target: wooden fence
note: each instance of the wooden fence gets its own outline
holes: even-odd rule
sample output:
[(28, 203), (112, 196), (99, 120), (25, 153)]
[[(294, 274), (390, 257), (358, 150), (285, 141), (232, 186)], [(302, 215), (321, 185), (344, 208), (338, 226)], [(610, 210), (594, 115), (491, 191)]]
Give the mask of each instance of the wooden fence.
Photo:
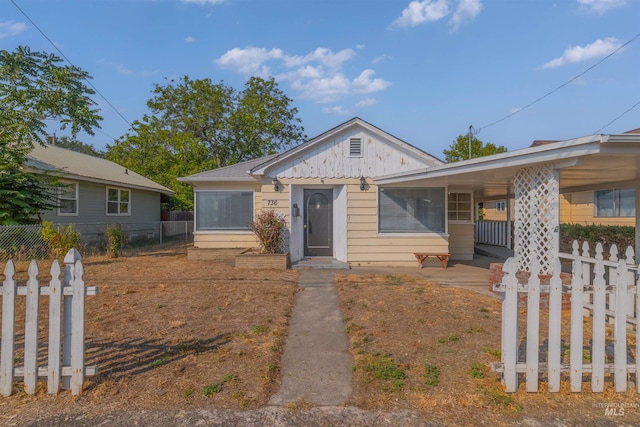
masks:
[(513, 247), (513, 245), (508, 245), (510, 239), (512, 239), (513, 233), (508, 233), (508, 221), (480, 220), (482, 221), (476, 221), (475, 226), (475, 242), (477, 243), (508, 247)]
[[(81, 393), (85, 375), (96, 375), (96, 367), (84, 366), (84, 326), (85, 296), (97, 294), (97, 287), (86, 287), (83, 278), (84, 271), (80, 255), (75, 249), (71, 249), (64, 258), (65, 268), (63, 273), (58, 262), (54, 259), (50, 271), (52, 278), (48, 286), (41, 286), (37, 279), (38, 267), (35, 260), (31, 261), (28, 271), (28, 280), (25, 286), (18, 286), (14, 278), (16, 271), (13, 261), (9, 259), (4, 270), (5, 279), (0, 290), (2, 298), (2, 337), (0, 349), (0, 394), (8, 397), (12, 393), (14, 377), (24, 377), (24, 390), (29, 394), (35, 394), (37, 377), (48, 377), (48, 393), (57, 394), (61, 387), (71, 389), (73, 395)], [(48, 362), (47, 367), (38, 367), (38, 348), (39, 310), (40, 296), (49, 297), (48, 342), (47, 356)], [(24, 353), (23, 366), (14, 367), (16, 358), (14, 354), (16, 335), (16, 296), (25, 296)], [(64, 280), (59, 280), (62, 273)]]
[[(578, 243), (574, 242), (572, 254), (562, 254), (554, 261), (553, 273), (550, 278), (539, 275), (539, 266), (534, 261), (527, 283), (519, 283), (516, 261), (510, 257), (503, 266), (504, 276), (501, 284), (494, 285), (494, 291), (503, 292), (502, 319), (502, 362), (494, 364), (494, 371), (502, 373), (506, 392), (515, 392), (518, 388), (518, 376), (525, 375), (527, 392), (537, 392), (541, 378), (545, 376), (549, 392), (559, 392), (562, 375), (570, 377), (571, 392), (581, 392), (583, 376), (590, 376), (592, 392), (603, 392), (605, 381), (613, 381), (616, 392), (626, 392), (630, 374), (640, 372), (640, 359), (637, 355), (640, 332), (636, 324), (640, 299), (637, 278), (638, 266), (634, 263), (633, 251), (630, 247), (626, 253), (626, 259), (617, 260), (617, 250), (613, 246), (608, 260), (604, 260), (602, 245), (597, 245), (594, 258), (588, 257), (588, 246), (583, 246), (583, 255), (578, 254)], [(571, 294), (569, 340), (562, 339), (562, 294)], [(526, 334), (521, 343), (518, 337), (518, 307), (519, 294), (526, 294)], [(571, 261), (571, 286), (563, 286), (561, 276), (561, 257)], [(541, 314), (548, 315), (548, 330), (541, 330), (540, 324)], [(585, 321), (588, 317), (591, 328), (590, 336), (585, 336)], [(546, 304), (540, 305), (541, 294), (548, 298), (548, 314), (542, 311), (547, 309)], [(640, 392), (640, 375), (635, 374), (635, 387)], [(607, 324), (613, 327), (613, 334), (607, 338)], [(569, 341), (568, 364), (563, 355)], [(527, 352), (518, 352), (523, 346)], [(628, 337), (634, 345), (628, 345)]]

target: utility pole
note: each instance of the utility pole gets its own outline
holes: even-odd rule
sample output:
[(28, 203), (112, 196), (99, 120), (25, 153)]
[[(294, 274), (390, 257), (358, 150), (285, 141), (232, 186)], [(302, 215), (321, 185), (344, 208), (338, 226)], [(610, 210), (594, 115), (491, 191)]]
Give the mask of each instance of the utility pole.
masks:
[(473, 126), (471, 125), (469, 125), (468, 144), (469, 154), (468, 159), (471, 159), (472, 153), (472, 132)]

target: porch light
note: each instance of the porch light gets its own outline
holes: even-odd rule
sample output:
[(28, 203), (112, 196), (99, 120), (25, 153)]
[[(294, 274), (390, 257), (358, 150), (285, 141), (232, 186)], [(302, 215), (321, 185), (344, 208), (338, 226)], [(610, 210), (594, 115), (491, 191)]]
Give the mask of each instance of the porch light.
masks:
[(364, 176), (361, 176), (360, 179), (360, 190), (363, 191), (365, 190), (366, 182), (366, 180)]
[(272, 184), (274, 187), (274, 191), (276, 191), (276, 192), (280, 190), (280, 183), (277, 178), (278, 177), (274, 177), (272, 180)]

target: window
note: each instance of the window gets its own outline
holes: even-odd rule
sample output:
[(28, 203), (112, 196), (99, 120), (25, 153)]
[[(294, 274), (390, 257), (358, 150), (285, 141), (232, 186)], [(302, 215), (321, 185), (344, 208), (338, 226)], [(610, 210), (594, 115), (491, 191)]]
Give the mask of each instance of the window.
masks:
[(445, 232), (445, 193), (444, 188), (380, 188), (378, 213), (379, 217), (379, 233), (416, 233)]
[(350, 138), (349, 152), (349, 156), (352, 157), (362, 157), (363, 153), (362, 146), (362, 139), (360, 138)]
[(131, 211), (130, 210), (130, 190), (125, 189), (111, 188), (107, 188), (107, 215), (130, 215)]
[(58, 205), (57, 214), (60, 216), (74, 216), (78, 215), (78, 183), (70, 183), (62, 182), (58, 189)]
[(616, 189), (597, 191), (595, 193), (595, 216), (600, 217), (635, 217), (635, 190), (632, 188), (626, 188), (624, 189)]
[(506, 210), (506, 202), (504, 201), (500, 201), (496, 202), (496, 211), (501, 212), (507, 211)]
[(469, 222), (472, 218), (471, 193), (449, 193), (448, 198), (448, 219), (451, 221), (464, 221)]
[(223, 231), (230, 230), (249, 230), (250, 223), (253, 219), (253, 192), (249, 191), (196, 191), (196, 231), (213, 230)]

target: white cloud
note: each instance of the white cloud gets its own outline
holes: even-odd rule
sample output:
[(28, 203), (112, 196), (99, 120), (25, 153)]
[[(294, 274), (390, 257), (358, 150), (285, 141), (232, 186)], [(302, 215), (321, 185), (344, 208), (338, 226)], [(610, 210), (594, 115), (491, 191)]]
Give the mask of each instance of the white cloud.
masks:
[(7, 21), (3, 22), (0, 22), (0, 39), (5, 38), (10, 36), (14, 36), (26, 31), (27, 27), (26, 23), (11, 21)]
[[(300, 98), (312, 100), (319, 103), (335, 102), (346, 96), (358, 96), (374, 93), (385, 89), (392, 84), (382, 78), (375, 78), (375, 70), (365, 69), (355, 78), (351, 78), (342, 71), (343, 65), (357, 55), (353, 49), (345, 49), (335, 52), (330, 49), (320, 47), (304, 55), (290, 55), (285, 53), (280, 49), (271, 49), (249, 47), (231, 49), (213, 61), (224, 68), (233, 70), (246, 76), (257, 75), (263, 77), (274, 75), (279, 82), (288, 82), (293, 90), (297, 91)], [(276, 72), (272, 73), (272, 67)]]
[(383, 61), (390, 60), (392, 59), (392, 56), (385, 54), (375, 57), (372, 61), (373, 64), (376, 64)]
[(334, 54), (330, 49), (324, 48), (317, 48), (316, 50), (302, 57), (300, 56), (285, 56), (284, 58), (286, 67), (293, 67), (314, 62), (318, 62), (323, 65), (333, 69), (341, 67), (343, 63), (352, 58), (356, 53), (351, 49), (344, 49)]
[(235, 48), (227, 52), (214, 62), (224, 68), (235, 70), (245, 75), (262, 75), (269, 70), (263, 63), (270, 60), (277, 59), (282, 59), (284, 55), (280, 49), (273, 49), (269, 50), (262, 48), (257, 48), (250, 47), (243, 49)]
[(337, 73), (333, 75), (315, 79), (306, 80), (300, 79), (292, 82), (292, 87), (300, 93), (300, 98), (305, 99), (310, 99), (320, 103), (334, 102), (340, 99), (344, 96), (349, 93), (351, 84), (348, 78), (343, 73)]
[(376, 100), (373, 98), (366, 98), (356, 103), (356, 107), (366, 107), (377, 104), (377, 100)]
[(391, 83), (385, 80), (380, 78), (372, 79), (371, 77), (375, 75), (375, 71), (368, 69), (362, 72), (357, 78), (353, 80), (352, 84), (352, 88), (354, 93), (361, 93), (365, 94), (377, 92), (385, 89), (391, 85)]
[(202, 6), (210, 4), (212, 5), (215, 4), (220, 4), (224, 2), (224, 0), (180, 0), (184, 3), (191, 4), (203, 5)]
[(414, 0), (402, 11), (401, 16), (394, 21), (390, 26), (392, 28), (405, 28), (414, 27), (420, 24), (437, 21), (449, 14), (449, 4), (447, 0)]
[(596, 58), (601, 58), (611, 53), (620, 47), (621, 43), (617, 38), (610, 37), (603, 40), (599, 39), (592, 43), (585, 46), (573, 46), (566, 49), (561, 57), (552, 60), (542, 65), (542, 68), (554, 68), (573, 63), (580, 62)]
[(344, 116), (350, 115), (350, 111), (346, 110), (341, 106), (335, 106), (331, 107), (326, 107), (322, 109), (323, 112), (336, 114)]
[(449, 22), (452, 28), (452, 31), (458, 31), (459, 27), (464, 23), (471, 21), (479, 14), (483, 7), (481, 0), (461, 0), (458, 5), (452, 17)]
[(192, 37), (193, 36), (189, 36), (184, 39), (184, 42), (188, 43), (192, 43), (196, 41), (196, 38)]
[(577, 0), (580, 5), (581, 6), (590, 10), (601, 14), (612, 8), (623, 6), (627, 3), (627, 0)]

